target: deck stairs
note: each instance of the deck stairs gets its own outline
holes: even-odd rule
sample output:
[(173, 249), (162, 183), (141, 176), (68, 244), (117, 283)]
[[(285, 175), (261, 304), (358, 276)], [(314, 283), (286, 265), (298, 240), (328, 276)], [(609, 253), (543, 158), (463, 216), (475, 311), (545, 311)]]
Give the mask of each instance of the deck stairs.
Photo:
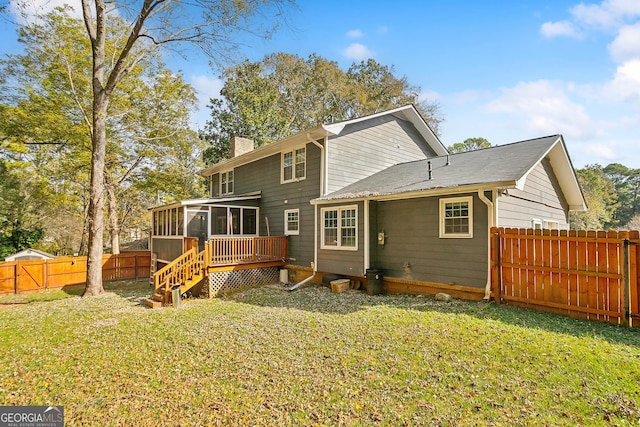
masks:
[(152, 296), (144, 300), (144, 304), (152, 308), (157, 308), (168, 305), (172, 303), (172, 291), (175, 285), (180, 285), (180, 295), (182, 295), (198, 284), (206, 278), (206, 261), (208, 258), (208, 247), (205, 245), (205, 250), (198, 253), (196, 248), (192, 248), (158, 271), (153, 276), (153, 284), (154, 292)]

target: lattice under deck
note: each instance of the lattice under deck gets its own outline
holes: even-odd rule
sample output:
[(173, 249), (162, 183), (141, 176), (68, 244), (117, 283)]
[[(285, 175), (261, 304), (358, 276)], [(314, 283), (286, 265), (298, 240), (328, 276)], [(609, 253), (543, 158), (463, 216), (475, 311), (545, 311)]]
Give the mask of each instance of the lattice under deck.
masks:
[(241, 270), (213, 272), (209, 274), (209, 293), (210, 297), (217, 297), (221, 292), (236, 291), (267, 285), (279, 283), (279, 269), (276, 267), (269, 267), (267, 268), (261, 268)]

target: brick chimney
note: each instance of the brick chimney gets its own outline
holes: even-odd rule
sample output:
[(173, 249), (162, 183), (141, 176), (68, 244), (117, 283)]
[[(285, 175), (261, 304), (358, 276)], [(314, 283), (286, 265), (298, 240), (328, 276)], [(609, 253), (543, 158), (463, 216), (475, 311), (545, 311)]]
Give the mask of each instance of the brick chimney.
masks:
[(253, 140), (246, 138), (235, 136), (231, 140), (230, 153), (232, 158), (236, 157), (249, 152), (254, 149), (254, 144)]

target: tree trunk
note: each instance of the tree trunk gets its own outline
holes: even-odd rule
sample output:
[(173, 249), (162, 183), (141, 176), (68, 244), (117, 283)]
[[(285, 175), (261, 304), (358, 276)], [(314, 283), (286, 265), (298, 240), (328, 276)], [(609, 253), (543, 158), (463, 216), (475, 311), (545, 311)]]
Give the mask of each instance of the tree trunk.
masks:
[(89, 234), (88, 227), (88, 213), (89, 205), (86, 203), (84, 207), (83, 224), (81, 239), (80, 244), (78, 251), (78, 255), (83, 256), (87, 254), (87, 250), (88, 232)]
[(88, 218), (89, 226), (89, 233), (87, 267), (87, 279), (83, 297), (99, 295), (104, 292), (102, 277), (102, 270), (104, 219), (105, 192), (104, 175), (106, 148), (106, 114), (108, 102), (108, 98), (102, 90), (97, 93), (94, 88), (93, 118), (94, 126), (92, 138), (93, 145), (92, 149), (90, 195), (89, 214)]
[(115, 190), (112, 185), (110, 181), (108, 181), (106, 187), (108, 202), (107, 213), (108, 211), (108, 222), (111, 241), (111, 253), (115, 255), (120, 253), (119, 242), (119, 227), (117, 203), (117, 199)]

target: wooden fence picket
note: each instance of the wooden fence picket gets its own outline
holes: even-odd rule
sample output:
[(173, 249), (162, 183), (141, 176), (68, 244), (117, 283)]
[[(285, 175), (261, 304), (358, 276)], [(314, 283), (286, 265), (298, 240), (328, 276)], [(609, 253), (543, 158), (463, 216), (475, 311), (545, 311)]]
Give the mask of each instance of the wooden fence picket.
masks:
[[(0, 294), (19, 293), (32, 293), (50, 289), (58, 289), (68, 286), (79, 285), (86, 282), (86, 257), (59, 257), (48, 260), (36, 260), (5, 262), (0, 262)], [(122, 253), (118, 255), (107, 254), (103, 256), (103, 278), (105, 282), (118, 280), (143, 278), (149, 277), (151, 264), (151, 255), (149, 251), (139, 251)]]
[(636, 247), (640, 240), (640, 232), (594, 231), (575, 230), (565, 231), (502, 228), (494, 227), (492, 231), (492, 281), (495, 295), (500, 295), (498, 302), (505, 302), (563, 314), (569, 316), (619, 324), (633, 324), (634, 317), (640, 324), (640, 283), (639, 274), (640, 254)]

